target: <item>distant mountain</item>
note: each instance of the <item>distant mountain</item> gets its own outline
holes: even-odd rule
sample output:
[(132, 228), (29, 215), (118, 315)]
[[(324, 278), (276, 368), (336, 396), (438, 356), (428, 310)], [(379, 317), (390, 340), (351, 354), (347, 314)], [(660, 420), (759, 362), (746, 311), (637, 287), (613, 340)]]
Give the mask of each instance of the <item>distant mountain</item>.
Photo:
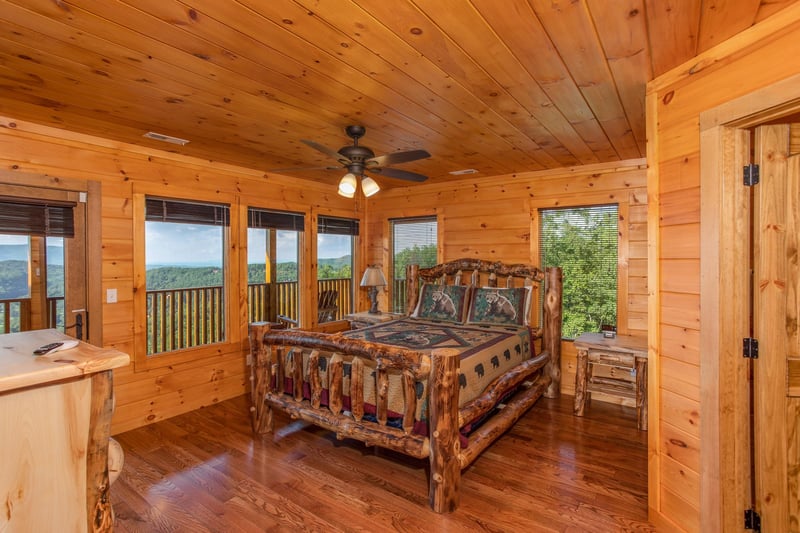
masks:
[[(15, 261), (23, 261), (27, 262), (28, 258), (28, 246), (23, 244), (18, 245), (4, 244), (0, 244), (0, 261), (14, 260)], [(48, 246), (47, 249), (48, 264), (63, 265), (63, 248), (59, 246)]]
[(318, 266), (330, 265), (334, 270), (338, 270), (346, 266), (350, 266), (352, 260), (351, 255), (347, 255), (337, 258), (318, 258)]
[(27, 260), (4, 260), (0, 262), (0, 299), (10, 299), (27, 298), (29, 295)]
[(146, 280), (147, 290), (157, 290), (223, 286), (223, 270), (219, 267), (197, 267), (166, 266), (156, 268), (148, 269), (146, 273)]
[[(23, 260), (0, 260), (0, 299), (16, 299), (29, 297), (28, 276), (28, 264), (27, 259)], [(48, 295), (53, 296), (64, 296), (64, 280), (63, 265), (58, 265), (52, 264), (48, 266)]]

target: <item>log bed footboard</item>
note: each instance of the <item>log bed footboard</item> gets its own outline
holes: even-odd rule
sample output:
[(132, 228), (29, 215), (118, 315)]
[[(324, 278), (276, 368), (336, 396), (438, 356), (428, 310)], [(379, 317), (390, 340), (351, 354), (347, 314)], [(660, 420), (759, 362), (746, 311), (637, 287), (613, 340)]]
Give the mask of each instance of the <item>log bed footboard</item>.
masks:
[[(560, 382), (561, 273), (559, 269), (549, 269), (549, 287), (545, 295), (545, 321), (540, 331), (543, 353), (525, 361), (492, 382), (481, 395), (459, 409), (459, 359), (457, 350), (445, 348), (433, 350), (430, 355), (412, 350), (379, 344), (335, 334), (283, 330), (271, 331), (268, 323), (250, 324), (251, 414), (253, 429), (257, 434), (273, 431), (273, 407), (285, 412), (292, 418), (306, 421), (334, 432), (339, 439), (352, 438), (419, 458), (428, 458), (430, 466), (429, 485), (429, 504), (436, 513), (451, 512), (458, 507), (461, 471), (474, 461), (489, 445), (506, 431), (543, 395), (558, 395)], [(402, 377), (403, 403), (401, 427), (387, 424), (389, 372), (398, 373)], [(415, 383), (421, 380), (428, 380), (428, 437), (412, 432), (417, 405)], [(364, 417), (363, 378), (365, 364), (375, 369), (375, 420)], [(462, 449), (459, 430), (466, 424), (492, 412), (496, 411), (469, 435), (469, 445)], [(324, 387), (320, 375), (320, 358), (325, 358), (328, 377), (326, 406), (321, 400)], [(345, 390), (344, 363), (350, 363), (350, 386)], [(344, 397), (350, 398), (350, 410), (343, 410)], [(285, 392), (285, 378), (291, 380), (291, 393)]]

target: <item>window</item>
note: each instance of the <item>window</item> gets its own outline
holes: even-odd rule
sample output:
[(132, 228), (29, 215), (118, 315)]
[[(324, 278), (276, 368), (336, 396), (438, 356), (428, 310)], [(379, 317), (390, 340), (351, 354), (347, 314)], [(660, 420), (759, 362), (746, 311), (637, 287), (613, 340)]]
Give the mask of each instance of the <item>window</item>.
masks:
[(65, 332), (65, 241), (64, 237), (56, 237), (46, 236), (45, 241), (46, 277), (47, 322), (50, 327)]
[(18, 332), (27, 329), (24, 323), (30, 303), (29, 265), (30, 261), (30, 236), (0, 234), (0, 333)]
[(282, 318), (299, 325), (299, 264), (300, 236), (304, 229), (304, 214), (248, 208), (248, 322), (263, 321), (275, 322)]
[(392, 264), (391, 268), (392, 276), (392, 303), (391, 308), (393, 312), (406, 313), (406, 264), (417, 264), (421, 267), (430, 267), (437, 264), (437, 220), (435, 216), (430, 217), (400, 218), (390, 220), (392, 244)]
[(225, 303), (224, 292), (225, 264), (224, 255), (226, 235), (229, 224), (229, 207), (224, 205), (153, 198), (147, 198), (145, 212), (145, 246), (147, 313), (147, 355), (225, 341)]
[(584, 332), (600, 332), (602, 324), (616, 326), (617, 310), (618, 219), (618, 205), (600, 205), (598, 206), (540, 210), (540, 243), (541, 265), (546, 266), (560, 266), (563, 270), (564, 283), (563, 290), (563, 325), (562, 334), (564, 338), (574, 338)]
[(359, 220), (319, 215), (318, 220), (317, 262), (318, 266), (318, 323), (341, 319), (344, 314), (353, 312), (354, 290), (354, 260), (355, 238), (359, 233)]

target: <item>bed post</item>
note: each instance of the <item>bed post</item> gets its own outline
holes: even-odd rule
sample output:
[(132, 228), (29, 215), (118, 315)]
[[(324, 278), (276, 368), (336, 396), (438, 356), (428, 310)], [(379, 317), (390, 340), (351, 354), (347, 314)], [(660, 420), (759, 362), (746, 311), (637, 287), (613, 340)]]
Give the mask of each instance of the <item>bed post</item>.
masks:
[(248, 358), (250, 366), (251, 405), (250, 410), (251, 414), (253, 431), (259, 435), (273, 430), (273, 419), (271, 407), (266, 404), (265, 397), (271, 378), (271, 360), (269, 352), (263, 342), (263, 337), (270, 329), (270, 324), (266, 322), (254, 322), (249, 325), (250, 352)]
[(458, 507), (460, 492), (461, 468), (459, 459), (460, 449), (458, 418), (458, 387), (459, 359), (457, 350), (451, 348), (435, 349), (431, 354), (431, 380), (429, 404), (430, 458), (429, 504), (436, 513), (452, 512)]
[(544, 394), (548, 398), (556, 398), (560, 396), (561, 376), (561, 368), (562, 304), (562, 270), (558, 267), (546, 267), (545, 272), (544, 321), (543, 334), (543, 349), (551, 354), (545, 370), (552, 380)]

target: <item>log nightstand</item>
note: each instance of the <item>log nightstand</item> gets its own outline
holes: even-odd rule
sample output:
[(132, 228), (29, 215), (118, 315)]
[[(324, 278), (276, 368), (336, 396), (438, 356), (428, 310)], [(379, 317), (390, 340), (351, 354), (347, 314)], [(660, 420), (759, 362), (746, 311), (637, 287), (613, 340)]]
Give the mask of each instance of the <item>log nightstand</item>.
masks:
[(637, 425), (639, 430), (647, 430), (647, 338), (619, 334), (613, 338), (605, 338), (601, 333), (583, 333), (573, 342), (577, 352), (574, 410), (575, 416), (583, 416), (587, 397), (593, 391), (600, 392), (625, 398), (635, 399), (637, 414)]
[(372, 314), (366, 311), (363, 312), (355, 313), (345, 315), (344, 319), (350, 321), (350, 329), (358, 329), (372, 325), (391, 321), (400, 318), (404, 315), (398, 313), (382, 312), (378, 314)]

